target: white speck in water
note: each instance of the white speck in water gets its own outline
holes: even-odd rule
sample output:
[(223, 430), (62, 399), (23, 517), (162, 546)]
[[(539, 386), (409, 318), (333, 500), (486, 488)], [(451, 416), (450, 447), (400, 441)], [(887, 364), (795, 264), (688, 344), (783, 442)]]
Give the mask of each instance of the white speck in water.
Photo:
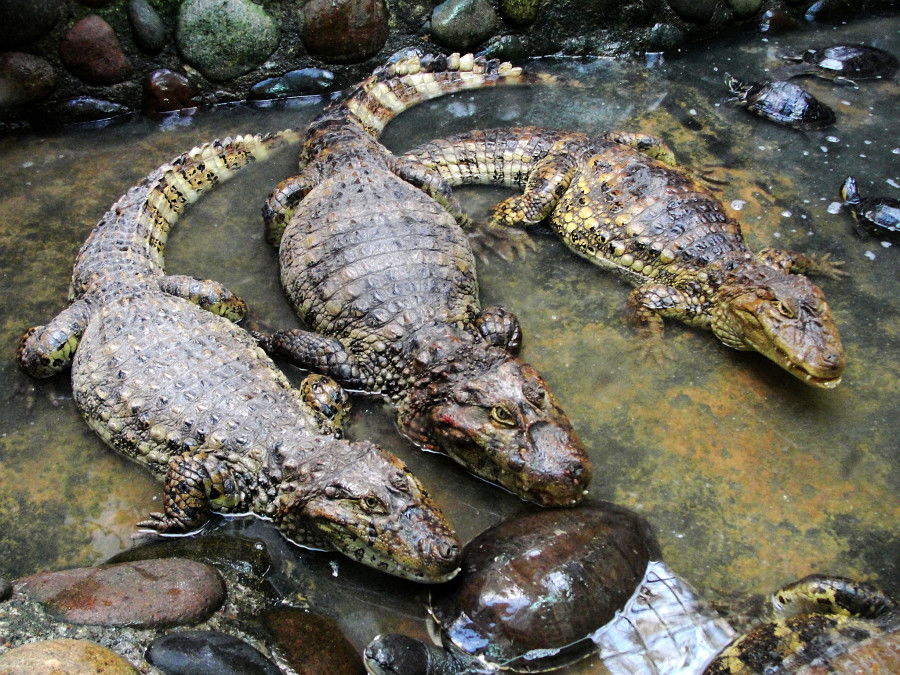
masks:
[(839, 138), (835, 136), (827, 136), (825, 140), (828, 142), (832, 143), (836, 143), (841, 142)]
[(845, 100), (841, 100), (841, 104), (846, 106), (850, 106), (852, 105), (850, 101)]
[(786, 218), (792, 216), (792, 212), (789, 210), (784, 210), (781, 212), (781, 216)]
[(35, 165), (33, 161), (26, 161), (21, 164), (22, 168), (29, 168)]
[(812, 231), (807, 231), (806, 235), (807, 234), (809, 236), (813, 236), (814, 234), (814, 232)]
[(738, 211), (742, 210), (746, 203), (745, 200), (736, 199), (731, 201), (730, 205), (732, 209)]
[(860, 153), (858, 156), (861, 158), (867, 158), (867, 155), (863, 153)]
[(339, 573), (339, 569), (338, 562), (334, 560), (333, 560), (331, 561), (330, 562), (330, 566), (332, 571), (332, 575), (333, 577), (337, 577)]
[(864, 252), (864, 256), (871, 260), (875, 260), (876, 259), (876, 255), (873, 251), (867, 250)]
[(765, 38), (761, 38), (761, 42), (768, 43), (769, 41), (769, 39), (764, 37)]
[(760, 145), (759, 147), (758, 145), (758, 150), (763, 151), (767, 149), (766, 146), (762, 145)]
[(806, 219), (809, 217), (805, 214), (801, 214), (801, 219)]
[(714, 71), (712, 72), (719, 72), (719, 71), (718, 67), (714, 66), (712, 70)]
[(808, 204), (811, 203), (809, 199), (804, 199), (802, 200), (804, 204)]
[(796, 228), (791, 228), (790, 231), (791, 233), (795, 233), (797, 232)]
[(838, 214), (840, 211), (842, 206), (841, 202), (834, 201), (829, 204), (827, 208), (827, 212), (831, 214)]
[(820, 145), (820, 149), (823, 153), (827, 153), (828, 151), (828, 150), (827, 146), (823, 146), (825, 145), (821, 146)]
[(551, 320), (556, 321), (558, 319), (557, 315), (551, 315)]
[(803, 156), (809, 156), (809, 151), (805, 150), (802, 153)]
[(900, 188), (900, 184), (897, 183), (894, 179), (890, 178), (888, 178), (887, 180), (886, 178), (886, 183), (892, 187), (896, 188)]
[(872, 141), (868, 139), (866, 139), (863, 141), (865, 145), (871, 145), (872, 143)]
[(675, 533), (675, 537), (679, 539), (681, 539), (685, 537), (684, 533)]
[(888, 241), (881, 241), (880, 243), (883, 248), (890, 248), (892, 245), (892, 243)]
[(773, 233), (773, 237), (781, 239), (781, 233), (777, 231)]
[(689, 115), (696, 116), (697, 114), (697, 110), (693, 108), (692, 108), (688, 110)]
[(891, 152), (894, 154), (896, 154), (900, 155), (900, 147), (894, 147)]

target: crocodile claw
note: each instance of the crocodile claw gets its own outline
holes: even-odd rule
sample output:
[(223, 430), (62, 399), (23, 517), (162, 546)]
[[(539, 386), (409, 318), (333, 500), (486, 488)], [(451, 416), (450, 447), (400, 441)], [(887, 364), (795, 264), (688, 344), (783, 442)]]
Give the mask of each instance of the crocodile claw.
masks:
[(836, 279), (848, 276), (848, 272), (843, 269), (844, 261), (840, 260), (832, 259), (830, 253), (824, 253), (822, 254), (808, 254), (809, 261), (808, 268), (808, 273), (822, 276), (827, 278)]
[(511, 261), (524, 256), (527, 252), (537, 247), (531, 237), (523, 231), (507, 227), (485, 224), (479, 224), (468, 233), (468, 241), (475, 255), (483, 261), (488, 261), (491, 255), (495, 255), (506, 261)]
[(137, 523), (137, 528), (152, 530), (160, 534), (179, 532), (184, 532), (185, 528), (184, 523), (179, 519), (167, 516), (163, 513), (157, 512), (151, 512), (146, 520), (141, 521)]

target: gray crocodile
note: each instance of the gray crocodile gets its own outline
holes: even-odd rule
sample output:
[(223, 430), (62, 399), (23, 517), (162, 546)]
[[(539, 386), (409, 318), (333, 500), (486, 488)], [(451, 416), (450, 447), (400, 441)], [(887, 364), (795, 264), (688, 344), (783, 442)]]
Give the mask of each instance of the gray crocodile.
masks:
[(545, 505), (569, 505), (580, 501), (591, 477), (590, 460), (564, 412), (536, 370), (515, 357), (521, 334), (516, 317), (499, 307), (481, 308), (473, 256), (464, 231), (452, 214), (460, 215), (449, 189), (411, 163), (400, 161), (376, 140), (388, 120), (418, 102), (450, 92), (487, 86), (544, 81), (548, 76), (528, 75), (506, 63), (455, 54), (448, 56), (406, 56), (384, 66), (311, 122), (300, 158), (301, 173), (277, 186), (264, 209), (269, 241), (280, 246), (281, 282), (294, 308), (311, 331), (282, 331), (260, 341), (269, 352), (287, 357), (300, 366), (332, 376), (345, 387), (382, 396), (395, 406), (398, 428), (417, 445), (445, 453), (477, 475), (500, 484), (524, 498)]
[(824, 293), (800, 273), (843, 274), (837, 262), (821, 256), (768, 248), (754, 254), (745, 244), (739, 223), (727, 215), (720, 201), (689, 174), (674, 167), (674, 155), (661, 139), (639, 133), (615, 132), (594, 138), (578, 133), (525, 127), (476, 131), (426, 143), (403, 156), (408, 162), (417, 162), (453, 185), (495, 183), (524, 189), (524, 194), (507, 198), (494, 208), (489, 224), (493, 227), (524, 227), (546, 219), (569, 248), (599, 266), (614, 271), (636, 287), (628, 299), (630, 313), (651, 351), (662, 336), (664, 318), (676, 319), (693, 326), (709, 329), (727, 346), (740, 350), (756, 350), (810, 386), (833, 388), (839, 384), (845, 364), (845, 351)]
[(49, 377), (70, 366), (74, 399), (89, 426), (111, 447), (165, 479), (164, 510), (138, 525), (163, 533), (186, 532), (204, 523), (211, 512), (252, 513), (271, 520), (287, 538), (301, 545), (337, 550), (361, 562), (405, 578), (433, 582), (451, 577), (456, 571), (460, 545), (453, 531), (422, 487), (399, 459), (368, 442), (349, 442), (336, 437), (334, 422), (345, 406), (346, 394), (332, 381), (319, 375), (296, 390), (246, 331), (231, 323), (244, 315), (247, 305), (217, 282), (164, 273), (163, 249), (170, 228), (189, 203), (238, 169), (299, 137), (290, 131), (267, 136), (243, 136), (203, 145), (160, 167), (120, 198), (98, 223), (77, 255), (70, 290), (70, 304), (45, 326), (32, 327), (22, 338), (17, 358), (25, 371), (36, 377)]

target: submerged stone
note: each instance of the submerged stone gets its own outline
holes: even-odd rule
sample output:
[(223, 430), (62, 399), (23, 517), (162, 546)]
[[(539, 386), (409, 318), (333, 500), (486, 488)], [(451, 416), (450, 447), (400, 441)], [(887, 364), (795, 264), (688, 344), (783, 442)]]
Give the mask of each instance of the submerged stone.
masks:
[(513, 25), (522, 26), (528, 25), (534, 22), (542, 3), (541, 0), (500, 0), (499, 6), (500, 12), (504, 19)]
[(220, 675), (280, 675), (280, 669), (256, 649), (243, 640), (219, 631), (177, 631), (158, 638), (147, 648), (145, 656), (150, 663), (166, 673), (176, 673), (180, 675), (205, 675), (209, 673)]
[(466, 50), (483, 42), (493, 34), (498, 24), (498, 18), (492, 4), (487, 0), (446, 0), (434, 8), (431, 19), (431, 31), (434, 39), (450, 49)]
[(305, 68), (288, 72), (281, 76), (262, 80), (251, 87), (248, 98), (255, 99), (263, 99), (278, 98), (308, 94), (321, 94), (332, 88), (334, 81), (334, 73), (327, 70), (315, 68)]
[(521, 37), (517, 35), (503, 35), (491, 39), (481, 53), (488, 58), (494, 58), (514, 62), (520, 61), (527, 56), (527, 49)]
[(262, 7), (247, 0), (186, 0), (179, 10), (177, 41), (179, 50), (186, 60), (210, 80), (223, 81), (246, 73), (260, 65), (276, 48), (279, 37), (279, 26)]
[(56, 76), (50, 63), (39, 56), (18, 52), (8, 52), (0, 56), (0, 108), (23, 105), (44, 99), (53, 91), (56, 83)]
[(48, 123), (53, 122), (76, 123), (103, 120), (130, 112), (130, 108), (107, 100), (84, 96), (67, 100), (59, 108), (60, 115), (58, 120), (46, 119)]
[(699, 24), (705, 24), (710, 20), (718, 4), (717, 0), (667, 0), (669, 5), (678, 16), (684, 20)]
[(159, 15), (147, 0), (128, 0), (127, 11), (136, 43), (145, 52), (154, 54), (162, 50), (166, 43), (168, 37), (166, 29)]
[(303, 44), (310, 54), (330, 63), (346, 63), (362, 61), (378, 52), (388, 38), (388, 12), (385, 0), (309, 0), (304, 7), (304, 23), (301, 34)]
[(46, 673), (56, 675), (82, 675), (88, 673), (100, 675), (134, 675), (139, 672), (127, 661), (109, 649), (90, 641), (69, 639), (55, 639), (29, 643), (10, 650), (0, 656), (0, 671), (6, 675), (29, 675), (39, 673)]
[(264, 624), (273, 635), (278, 645), (284, 653), (290, 665), (302, 675), (350, 675), (365, 672), (361, 657), (355, 648), (344, 635), (339, 626), (334, 620), (302, 609), (290, 607), (281, 607), (269, 611), (261, 617)]
[(758, 12), (762, 4), (762, 0), (726, 0), (726, 4), (731, 8), (736, 17), (742, 19), (751, 17)]
[(191, 107), (194, 90), (185, 76), (167, 69), (159, 69), (150, 73), (143, 81), (143, 110), (151, 114)]
[(118, 625), (141, 627), (156, 627), (197, 622), (206, 618), (220, 606), (225, 596), (224, 582), (214, 568), (194, 561), (178, 559), (153, 559), (133, 562), (40, 573), (17, 580), (16, 588), (38, 602), (60, 621), (77, 624)]
[(132, 73), (132, 66), (122, 50), (116, 34), (107, 22), (97, 15), (88, 15), (70, 28), (60, 40), (59, 51), (64, 64), (75, 75), (89, 84), (112, 84), (122, 81)]
[(136, 561), (157, 558), (186, 558), (219, 567), (231, 569), (239, 573), (261, 578), (270, 569), (272, 561), (264, 541), (247, 537), (210, 534), (190, 537), (166, 538), (148, 543), (119, 553), (109, 559), (106, 564)]

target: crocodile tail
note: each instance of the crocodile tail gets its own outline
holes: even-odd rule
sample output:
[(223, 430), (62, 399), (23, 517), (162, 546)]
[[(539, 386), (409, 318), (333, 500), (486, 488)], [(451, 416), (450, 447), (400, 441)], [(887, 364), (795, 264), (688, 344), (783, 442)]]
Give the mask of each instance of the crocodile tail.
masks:
[(163, 252), (169, 231), (182, 212), (202, 194), (251, 163), (265, 158), (280, 148), (299, 143), (300, 134), (293, 129), (265, 135), (245, 135), (213, 141), (196, 147), (156, 169), (113, 204), (100, 220), (83, 245), (77, 257), (70, 289), (70, 299), (78, 298), (94, 284), (111, 275), (123, 276), (125, 269), (137, 274), (162, 274), (164, 270)]
[(474, 55), (453, 53), (449, 55), (405, 55), (376, 69), (371, 76), (355, 87), (338, 105), (346, 110), (376, 139), (389, 121), (405, 110), (424, 101), (458, 91), (503, 85), (566, 84), (577, 87), (577, 82), (545, 73), (530, 73), (509, 63)]

